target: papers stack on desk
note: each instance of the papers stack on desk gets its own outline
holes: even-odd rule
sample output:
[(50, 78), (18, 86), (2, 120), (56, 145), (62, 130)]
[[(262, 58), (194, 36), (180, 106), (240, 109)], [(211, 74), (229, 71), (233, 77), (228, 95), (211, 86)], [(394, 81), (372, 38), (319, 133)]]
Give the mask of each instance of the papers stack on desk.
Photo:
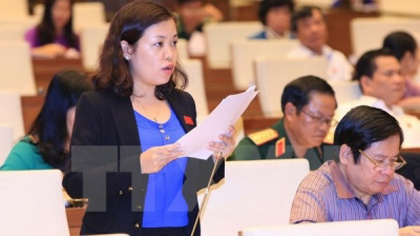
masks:
[(220, 141), (218, 136), (227, 132), (230, 125), (234, 126), (234, 124), (244, 112), (259, 91), (255, 91), (255, 86), (252, 86), (242, 93), (228, 96), (211, 112), (207, 118), (191, 131), (178, 140), (181, 145), (180, 149), (186, 152), (186, 156), (205, 160), (213, 153), (207, 149), (208, 143), (212, 141)]

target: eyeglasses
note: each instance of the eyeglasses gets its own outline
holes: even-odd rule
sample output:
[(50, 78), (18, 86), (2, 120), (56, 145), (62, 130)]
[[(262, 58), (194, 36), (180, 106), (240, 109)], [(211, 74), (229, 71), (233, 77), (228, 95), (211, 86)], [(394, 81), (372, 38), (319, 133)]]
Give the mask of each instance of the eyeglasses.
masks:
[(397, 170), (403, 167), (406, 163), (406, 162), (401, 155), (398, 155), (398, 159), (400, 160), (393, 160), (388, 163), (375, 161), (375, 160), (366, 154), (366, 153), (359, 149), (359, 153), (360, 153), (364, 156), (375, 165), (374, 170), (378, 171), (382, 171), (389, 167), (391, 167), (392, 170)]
[(321, 125), (324, 123), (328, 125), (333, 127), (337, 125), (338, 121), (332, 118), (326, 118), (313, 115), (309, 113), (302, 109), (301, 112), (302, 112), (311, 118), (312, 120)]

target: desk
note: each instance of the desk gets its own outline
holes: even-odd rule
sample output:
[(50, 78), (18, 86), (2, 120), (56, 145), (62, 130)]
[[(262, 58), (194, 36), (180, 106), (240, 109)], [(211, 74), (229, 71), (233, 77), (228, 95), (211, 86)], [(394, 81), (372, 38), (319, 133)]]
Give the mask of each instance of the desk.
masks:
[(71, 59), (61, 58), (49, 59), (33, 58), (32, 60), (36, 85), (39, 91), (46, 90), (53, 76), (59, 71), (65, 69), (72, 69), (77, 70), (82, 72), (84, 71), (81, 59)]
[(86, 210), (86, 208), (82, 207), (84, 208), (66, 208), (66, 212), (70, 235), (80, 235), (80, 230), (82, 223), (82, 219)]
[(45, 97), (42, 95), (38, 95), (36, 96), (21, 96), (21, 103), (23, 119), (24, 127), (24, 133), (28, 133), (29, 129), (36, 117), (40, 111), (44, 102)]

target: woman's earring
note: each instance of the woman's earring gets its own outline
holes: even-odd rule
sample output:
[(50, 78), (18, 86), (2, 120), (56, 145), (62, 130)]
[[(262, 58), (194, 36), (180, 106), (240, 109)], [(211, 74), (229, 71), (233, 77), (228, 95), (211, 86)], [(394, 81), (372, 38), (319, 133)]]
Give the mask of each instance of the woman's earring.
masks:
[(126, 55), (125, 58), (127, 61), (130, 60), (130, 56)]

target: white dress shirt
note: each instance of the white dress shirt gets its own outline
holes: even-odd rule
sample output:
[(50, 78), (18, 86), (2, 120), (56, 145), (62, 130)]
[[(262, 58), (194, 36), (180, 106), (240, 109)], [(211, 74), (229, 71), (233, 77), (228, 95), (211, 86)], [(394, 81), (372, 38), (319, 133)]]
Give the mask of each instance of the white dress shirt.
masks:
[[(404, 135), (404, 141), (401, 147), (405, 148), (420, 147), (420, 121), (417, 117), (405, 114), (403, 108), (398, 105), (393, 105), (390, 109), (383, 100), (370, 96), (363, 95), (357, 100), (352, 101), (344, 103), (339, 105), (335, 113), (335, 118), (337, 121), (341, 120), (348, 111), (357, 106), (362, 105), (366, 105), (381, 109), (385, 111), (397, 119), (403, 131)], [(330, 132), (333, 134), (335, 128), (331, 128)]]
[[(351, 80), (353, 71), (353, 67), (350, 63), (346, 58), (342, 52), (335, 50), (325, 44), (322, 48), (322, 56), (324, 56), (328, 62), (327, 71), (328, 78), (323, 78), (332, 81), (344, 80), (348, 80), (347, 81)], [(290, 51), (286, 56), (288, 58), (308, 58), (318, 56), (317, 54), (305, 46), (301, 44), (295, 48)]]

